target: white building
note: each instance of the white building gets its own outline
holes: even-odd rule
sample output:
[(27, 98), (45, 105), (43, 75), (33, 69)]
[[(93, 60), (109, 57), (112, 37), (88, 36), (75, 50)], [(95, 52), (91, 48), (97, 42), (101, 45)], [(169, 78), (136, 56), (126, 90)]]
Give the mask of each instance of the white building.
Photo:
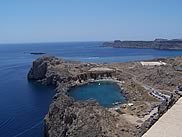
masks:
[(168, 64), (164, 62), (159, 61), (161, 62), (142, 62), (144, 61), (140, 62), (142, 65), (143, 66), (162, 66), (163, 65), (164, 66)]

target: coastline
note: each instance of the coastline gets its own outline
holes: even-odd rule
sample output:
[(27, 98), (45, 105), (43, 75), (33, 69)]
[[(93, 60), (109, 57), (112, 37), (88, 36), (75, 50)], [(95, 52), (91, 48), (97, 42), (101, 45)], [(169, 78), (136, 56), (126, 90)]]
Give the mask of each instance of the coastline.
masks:
[[(31, 70), (28, 75), (28, 79), (37, 80), (42, 83), (55, 85), (57, 90), (57, 94), (55, 95), (53, 103), (50, 106), (49, 112), (45, 119), (45, 134), (50, 137), (53, 136), (58, 135), (58, 128), (57, 126), (73, 128), (73, 124), (75, 121), (75, 125), (74, 131), (69, 131), (73, 134), (78, 134), (78, 132), (75, 128), (80, 126), (80, 124), (87, 125), (86, 123), (79, 123), (79, 120), (84, 120), (82, 116), (86, 117), (85, 112), (91, 113), (95, 117), (98, 111), (101, 114), (96, 118), (103, 119), (110, 119), (110, 123), (105, 127), (102, 127), (101, 120), (97, 123), (99, 127), (105, 128), (106, 132), (99, 131), (93, 127), (97, 121), (92, 120), (93, 124), (92, 129), (98, 132), (94, 133), (102, 136), (105, 132), (105, 134), (113, 136), (118, 133), (122, 135), (129, 136), (141, 135), (147, 131), (157, 120), (179, 97), (173, 93), (172, 94), (169, 99), (165, 100), (163, 102), (150, 95), (149, 92), (152, 92), (148, 89), (144, 89), (145, 85), (140, 82), (134, 75), (133, 73), (124, 71), (123, 68), (130, 68), (132, 69), (131, 65), (135, 65), (134, 69), (135, 68), (142, 69), (144, 68), (136, 62), (126, 63), (104, 64), (100, 64), (67, 62), (61, 59), (53, 57), (42, 57), (34, 62)], [(94, 101), (84, 101), (76, 102), (65, 94), (71, 87), (78, 86), (88, 83), (92, 81), (109, 81), (116, 82), (123, 90), (128, 100), (127, 104), (122, 104), (116, 107), (117, 109), (113, 109), (108, 110), (98, 105), (98, 103)], [(60, 122), (69, 120), (64, 118), (59, 120), (58, 119), (63, 112), (63, 116), (68, 117), (73, 122), (69, 123), (65, 122)], [(136, 123), (131, 123), (131, 121), (127, 121), (128, 116), (133, 118), (137, 117)], [(132, 90), (137, 88), (139, 89), (142, 94), (138, 94), (138, 89), (133, 94)], [(66, 66), (70, 69), (68, 74), (64, 69)], [(158, 108), (158, 113), (153, 112), (156, 108), (156, 104)], [(70, 114), (77, 115), (75, 120)], [(76, 113), (75, 109), (81, 113), (81, 116)], [(79, 136), (83, 135), (84, 131), (80, 131)], [(170, 59), (165, 59), (167, 63), (170, 63)], [(111, 68), (109, 69), (103, 69), (101, 70), (97, 68)], [(54, 117), (58, 120), (56, 121), (50, 117)], [(102, 116), (107, 113), (107, 118)], [(148, 116), (150, 117), (147, 120), (144, 118)], [(107, 75), (108, 79), (101, 79), (106, 77)], [(69, 110), (71, 114), (65, 112)], [(158, 69), (162, 67), (160, 66), (155, 68)], [(94, 71), (90, 71), (91, 69), (94, 68)], [(140, 123), (136, 124), (140, 119)], [(56, 122), (56, 125), (51, 125)], [(119, 121), (115, 122), (117, 118)], [(90, 136), (93, 134), (91, 131)], [(146, 105), (145, 102), (149, 102)], [(87, 130), (90, 130), (89, 126)], [(178, 59), (181, 61), (181, 58)], [(61, 131), (64, 133), (64, 130)], [(171, 69), (169, 65), (169, 69)], [(40, 69), (41, 71), (37, 70)]]
[(174, 39), (170, 40), (166, 39), (156, 39), (153, 41), (124, 41), (116, 40), (112, 42), (107, 42), (103, 43), (102, 47), (106, 47), (119, 48), (131, 48), (148, 49), (165, 50), (182, 50), (182, 40), (180, 39)]

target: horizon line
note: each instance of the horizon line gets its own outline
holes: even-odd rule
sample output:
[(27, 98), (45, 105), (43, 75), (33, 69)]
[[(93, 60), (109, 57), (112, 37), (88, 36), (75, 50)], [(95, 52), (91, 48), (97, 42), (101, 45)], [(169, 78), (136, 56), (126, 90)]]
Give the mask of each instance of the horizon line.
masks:
[(0, 45), (5, 44), (3, 45), (7, 44), (11, 44), (13, 45), (20, 44), (42, 44), (55, 43), (80, 43), (84, 42), (82, 43), (87, 42), (112, 42), (110, 41), (54, 41), (46, 42), (40, 41), (42, 42), (9, 42), (11, 43), (6, 42), (0, 43)]
[(79, 40), (67, 41), (47, 41), (46, 43), (46, 41), (28, 42), (29, 41), (25, 42), (4, 42), (0, 43), (0, 45), (6, 45), (10, 44), (14, 45), (19, 44), (41, 44), (56, 43), (78, 43), (93, 42), (112, 42), (116, 40), (125, 41), (153, 41), (157, 39), (161, 39), (172, 40), (182, 40), (181, 38), (171, 38), (173, 39), (169, 38), (171, 39), (167, 38), (155, 38), (151, 40), (140, 40), (142, 39), (138, 40), (130, 40), (132, 39), (125, 40), (121, 39), (107, 40), (81, 40), (83, 41)]

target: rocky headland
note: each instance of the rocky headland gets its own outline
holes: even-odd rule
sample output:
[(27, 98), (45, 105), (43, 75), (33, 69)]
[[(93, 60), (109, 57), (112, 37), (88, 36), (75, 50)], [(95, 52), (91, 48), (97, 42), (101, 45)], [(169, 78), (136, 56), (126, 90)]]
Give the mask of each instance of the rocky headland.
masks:
[(166, 39), (156, 39), (153, 41), (124, 41), (116, 40), (113, 42), (107, 42), (103, 43), (103, 45), (101, 46), (105, 47), (122, 48), (147, 48), (163, 50), (182, 50), (182, 39), (174, 39), (170, 40)]
[[(143, 63), (139, 62), (117, 63), (107, 64), (85, 63), (74, 61), (66, 61), (66, 60), (54, 57), (48, 57), (44, 56), (34, 61), (28, 75), (28, 79), (36, 81), (46, 85), (54, 85), (57, 90), (52, 103), (49, 108), (49, 111), (44, 119), (45, 123), (45, 136), (50, 137), (117, 137), (140, 137), (157, 121), (159, 117), (167, 111), (178, 99), (182, 94), (182, 57), (160, 59), (156, 59)], [(127, 102), (124, 104), (119, 104), (110, 108), (105, 108), (101, 106), (94, 100), (76, 101), (68, 95), (69, 89), (78, 86), (97, 80), (110, 80), (118, 83), (122, 90), (127, 98)]]

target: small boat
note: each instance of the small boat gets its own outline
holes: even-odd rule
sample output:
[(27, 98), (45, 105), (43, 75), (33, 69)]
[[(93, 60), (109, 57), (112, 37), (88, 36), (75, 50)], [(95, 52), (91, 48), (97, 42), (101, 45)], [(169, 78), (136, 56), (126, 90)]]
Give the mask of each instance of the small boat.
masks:
[(99, 83), (98, 85), (100, 86), (102, 84)]

